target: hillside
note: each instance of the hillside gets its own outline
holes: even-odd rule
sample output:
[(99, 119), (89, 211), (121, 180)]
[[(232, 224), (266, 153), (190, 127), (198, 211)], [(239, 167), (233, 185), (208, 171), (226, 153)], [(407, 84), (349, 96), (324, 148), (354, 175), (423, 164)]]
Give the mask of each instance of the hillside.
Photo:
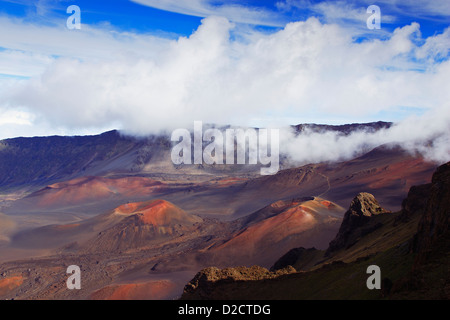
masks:
[[(125, 166), (121, 163), (120, 158), (137, 151), (146, 144), (158, 144), (157, 139), (140, 140), (123, 136), (118, 131), (111, 131), (100, 135), (92, 136), (61, 137), (57, 136), (51, 137), (17, 138), (0, 141), (0, 188), (4, 190), (17, 188), (29, 185), (34, 186), (41, 186), (59, 181), (87, 175), (91, 172), (105, 172), (112, 169), (121, 169), (130, 172), (137, 170), (142, 163), (148, 161), (152, 154), (149, 154), (142, 158), (140, 164), (138, 155)], [(165, 148), (169, 147), (166, 141)], [(159, 141), (163, 146), (165, 142)]]
[(204, 221), (199, 217), (188, 214), (171, 203), (163, 200), (156, 200), (143, 203), (133, 203), (125, 204), (117, 208), (112, 214), (123, 218), (120, 222), (112, 227), (99, 232), (97, 236), (89, 241), (84, 246), (88, 252), (115, 253), (135, 248), (143, 248), (162, 243), (166, 243), (173, 239), (177, 241), (182, 241), (185, 233), (189, 234), (195, 232), (198, 227), (197, 225)]
[[(450, 234), (449, 226), (450, 206), (448, 201), (450, 186), (450, 163), (440, 167), (433, 176), (430, 192), (421, 195), (417, 192), (421, 187), (412, 188), (400, 211), (395, 213), (386, 212), (367, 194), (357, 196), (346, 213), (340, 231), (328, 249), (325, 256), (316, 250), (311, 250), (305, 255), (305, 249), (298, 249), (279, 260), (271, 270), (287, 270), (286, 274), (279, 276), (267, 274), (267, 269), (252, 274), (251, 278), (241, 277), (236, 280), (225, 277), (213, 277), (211, 268), (201, 271), (191, 282), (186, 285), (182, 299), (356, 299), (450, 299)], [(367, 275), (366, 270), (369, 265), (378, 265), (382, 272), (382, 290), (368, 290), (366, 286)], [(288, 263), (295, 266), (310, 265), (306, 271), (293, 271)], [(377, 214), (366, 214), (375, 210)], [(369, 199), (369, 207), (364, 207)], [(310, 263), (316, 259), (316, 264)], [(348, 242), (348, 238), (355, 241)]]
[(278, 201), (234, 223), (238, 225), (238, 232), (232, 235), (229, 240), (214, 246), (208, 251), (212, 261), (221, 262), (225, 265), (247, 265), (258, 264), (264, 266), (270, 266), (274, 261), (270, 258), (278, 255), (280, 251), (286, 251), (296, 244), (300, 244), (304, 246), (315, 246), (321, 248), (325, 248), (340, 224), (342, 215), (345, 210), (332, 202), (320, 198), (310, 197), (312, 198), (295, 199), (288, 201)]

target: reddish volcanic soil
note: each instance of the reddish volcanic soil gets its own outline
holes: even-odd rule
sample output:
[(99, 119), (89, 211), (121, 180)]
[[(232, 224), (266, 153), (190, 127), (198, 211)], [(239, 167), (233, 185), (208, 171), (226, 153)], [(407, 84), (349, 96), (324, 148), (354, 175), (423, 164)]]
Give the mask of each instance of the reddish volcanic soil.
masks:
[(115, 209), (114, 214), (127, 216), (132, 215), (137, 215), (144, 224), (156, 226), (166, 226), (177, 222), (182, 223), (192, 223), (201, 222), (200, 218), (189, 215), (179, 208), (169, 202), (162, 200), (153, 200), (155, 201), (125, 204)]
[(6, 295), (9, 292), (22, 285), (23, 281), (23, 277), (21, 276), (13, 276), (5, 278), (0, 278), (0, 296)]
[(168, 280), (161, 280), (159, 281), (152, 281), (144, 283), (139, 283), (116, 285), (107, 286), (93, 293), (90, 298), (93, 300), (161, 300), (166, 299), (172, 295), (177, 287), (174, 283)]
[(39, 191), (34, 193), (27, 198), (37, 199), (34, 205), (41, 208), (52, 207), (62, 207), (74, 205), (85, 204), (90, 202), (99, 201), (103, 199), (107, 199), (112, 196), (135, 197), (149, 196), (164, 189), (164, 183), (147, 178), (139, 177), (115, 178), (89, 177), (84, 177), (65, 182), (57, 183), (49, 186)]
[(166, 238), (182, 234), (188, 230), (195, 229), (195, 224), (203, 222), (202, 218), (188, 213), (168, 201), (160, 200), (152, 200), (150, 201), (124, 204), (106, 213), (71, 224), (51, 225), (19, 232), (12, 237), (12, 245), (17, 248), (54, 249), (60, 248), (71, 243), (76, 243), (77, 247), (89, 242), (90, 251), (97, 249), (136, 247), (155, 241), (161, 241)]
[(268, 211), (274, 214), (261, 220), (257, 212), (252, 216), (255, 222), (247, 221), (247, 227), (242, 231), (235, 235), (228, 241), (215, 247), (211, 248), (211, 252), (215, 254), (216, 258), (222, 256), (238, 260), (245, 261), (249, 258), (252, 262), (257, 261), (261, 264), (271, 263), (272, 255), (276, 252), (284, 252), (295, 246), (307, 246), (312, 243), (319, 247), (326, 246), (337, 229), (341, 219), (339, 218), (345, 210), (341, 207), (331, 202), (316, 197), (314, 200), (304, 201), (297, 200), (292, 202), (282, 201), (278, 201), (266, 208), (260, 213), (266, 215)]
[(372, 177), (366, 177), (362, 182), (366, 182), (369, 188), (378, 189), (382, 190), (391, 187), (395, 183), (399, 181), (403, 182), (405, 185), (408, 184), (408, 186), (420, 184), (429, 174), (429, 172), (423, 169), (429, 169), (422, 159), (408, 159), (407, 160), (385, 166), (382, 170), (378, 170)]
[[(382, 206), (393, 211), (397, 209), (411, 186), (427, 183), (436, 166), (402, 151), (386, 148), (378, 148), (367, 154), (347, 162), (314, 164), (281, 171), (273, 176), (256, 177), (212, 176), (174, 180), (158, 175), (165, 183), (142, 177), (117, 178), (87, 177), (51, 185), (22, 199), (4, 202), (1, 209), (5, 216), (0, 216), (0, 257), (0, 274), (7, 272), (7, 277), (0, 275), (0, 297), (13, 298), (20, 294), (23, 298), (113, 299), (166, 299), (182, 292), (182, 287), (170, 276), (175, 273), (211, 266), (224, 267), (260, 265), (268, 268), (287, 251), (299, 247), (325, 249), (337, 233), (345, 210), (357, 193), (366, 192), (373, 193)], [(65, 268), (72, 263), (82, 266), (86, 291), (68, 293), (65, 286)], [(150, 282), (148, 277), (163, 274), (164, 278), (155, 278)], [(51, 271), (56, 265), (59, 270)]]
[(305, 206), (298, 205), (289, 208), (279, 215), (269, 218), (249, 227), (244, 231), (228, 242), (220, 247), (225, 248), (234, 245), (248, 248), (253, 247), (256, 243), (260, 243), (263, 239), (268, 242), (277, 242), (290, 235), (303, 232), (318, 223), (317, 219), (313, 216)]
[(191, 236), (201, 223), (203, 219), (197, 216), (191, 215), (171, 203), (164, 200), (153, 200), (151, 201), (125, 204), (118, 207), (110, 213), (103, 216), (103, 220), (116, 221), (116, 223), (110, 227), (102, 230), (98, 229), (100, 232), (91, 238), (84, 246), (88, 252), (112, 252), (116, 253), (130, 249), (143, 248), (150, 248), (162, 243), (169, 244), (172, 240), (177, 242), (184, 241), (186, 237)]
[(358, 158), (338, 164), (332, 165), (319, 165), (316, 170), (328, 180), (330, 188), (321, 195), (344, 206), (350, 203), (354, 196), (360, 192), (367, 192), (373, 194), (382, 205), (392, 211), (398, 210), (402, 201), (406, 196), (410, 188), (415, 185), (420, 185), (428, 182), (436, 168), (436, 164), (427, 162), (422, 157), (415, 157), (403, 151), (386, 147), (380, 147)]

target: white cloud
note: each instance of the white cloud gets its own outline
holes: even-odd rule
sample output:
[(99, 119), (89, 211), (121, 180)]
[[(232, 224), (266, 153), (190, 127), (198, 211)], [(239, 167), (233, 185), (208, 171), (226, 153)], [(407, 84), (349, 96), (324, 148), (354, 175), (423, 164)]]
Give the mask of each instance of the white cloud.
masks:
[(2, 110), (1, 115), (2, 113), (2, 115), (0, 119), (0, 126), (7, 124), (27, 125), (31, 125), (33, 120), (30, 114), (26, 112), (17, 110)]
[[(42, 73), (56, 58), (67, 57), (87, 61), (98, 61), (113, 60), (122, 56), (128, 56), (134, 52), (139, 52), (139, 56), (154, 57), (165, 49), (166, 39), (150, 35), (129, 33), (115, 30), (109, 26), (97, 26), (83, 25), (81, 30), (68, 30), (65, 19), (53, 20), (52, 26), (46, 26), (29, 23), (17, 18), (13, 19), (5, 16), (0, 16), (0, 28), (9, 32), (0, 32), (0, 47), (7, 49), (0, 52), (1, 57), (0, 64), (0, 73), (25, 76), (34, 76)], [(1, 72), (6, 69), (11, 71)]]
[(299, 164), (341, 161), (352, 159), (363, 154), (380, 145), (400, 146), (413, 154), (422, 154), (426, 160), (438, 163), (448, 162), (450, 158), (450, 103), (443, 108), (428, 113), (421, 117), (411, 117), (395, 124), (393, 127), (375, 132), (367, 132), (363, 131), (355, 132), (347, 136), (332, 131), (318, 132), (307, 131), (303, 134), (297, 136), (290, 130), (283, 131), (280, 149), (288, 156), (291, 162)]
[(448, 57), (450, 53), (450, 28), (447, 28), (442, 34), (438, 34), (434, 36), (428, 38), (423, 46), (417, 49), (416, 56), (420, 59), (426, 59), (437, 60), (444, 59)]
[(3, 61), (0, 65), (0, 74), (18, 77), (24, 77), (39, 76), (45, 71), (46, 67), (52, 63), (55, 60), (50, 56), (37, 53), (30, 52), (26, 52), (19, 50), (5, 50), (0, 52), (0, 61)]
[[(188, 38), (182, 37), (177, 40), (160, 39), (145, 35), (113, 33), (103, 29), (89, 28), (86, 33), (72, 34), (65, 31), (17, 23), (16, 38), (2, 35), (10, 48), (44, 55), (54, 51), (63, 57), (51, 59), (42, 75), (15, 84), (6, 92), (0, 93), (0, 104), (9, 110), (19, 107), (29, 113), (34, 125), (44, 124), (45, 128), (65, 128), (69, 131), (116, 126), (134, 134), (149, 134), (181, 127), (190, 129), (196, 119), (205, 123), (248, 125), (256, 118), (268, 120), (280, 117), (300, 119), (305, 115), (323, 119), (343, 118), (376, 120), (378, 114), (402, 107), (421, 108), (437, 115), (438, 119), (423, 117), (382, 135), (353, 135), (352, 140), (338, 139), (332, 136), (323, 136), (324, 151), (319, 149), (312, 150), (308, 156), (314, 159), (327, 159), (327, 151), (336, 158), (348, 156), (366, 142), (370, 145), (397, 140), (415, 150), (423, 149), (425, 139), (435, 136), (442, 157), (449, 153), (445, 147), (448, 130), (450, 92), (445, 88), (450, 79), (450, 64), (447, 47), (443, 44), (449, 32), (426, 39), (420, 39), (420, 26), (414, 23), (398, 29), (386, 40), (370, 40), (357, 44), (352, 40), (355, 35), (347, 29), (334, 24), (322, 24), (316, 19), (288, 24), (283, 30), (270, 34), (255, 31), (243, 33), (225, 18), (211, 17), (205, 19), (197, 31)], [(448, 56), (442, 62), (429, 59), (414, 61), (410, 57), (428, 57), (430, 52)], [(50, 40), (57, 37), (61, 42), (52, 49)], [(419, 48), (417, 40), (425, 40), (425, 45)], [(231, 30), (240, 36), (232, 39), (230, 35)], [(14, 22), (0, 19), (0, 24)]]
[(11, 95), (11, 101), (42, 113), (49, 119), (72, 126), (94, 125), (113, 120), (123, 122), (124, 128), (136, 131), (150, 131), (197, 120), (220, 122), (244, 120), (255, 115), (290, 111), (292, 115), (298, 116), (312, 108), (322, 114), (354, 114), (362, 116), (398, 106), (416, 106), (430, 109), (437, 103), (442, 103), (444, 95), (430, 96), (424, 88), (442, 73), (419, 73), (407, 70), (389, 71), (386, 67), (409, 67), (407, 55), (416, 48), (410, 38), (417, 33), (419, 26), (415, 24), (396, 30), (389, 41), (376, 40), (359, 44), (352, 42), (351, 36), (336, 25), (324, 25), (313, 19), (287, 25), (285, 29), (272, 35), (253, 33), (246, 44), (229, 40), (229, 33), (232, 25), (222, 18), (210, 18), (190, 37), (171, 42), (164, 54), (156, 57), (140, 56), (138, 48), (131, 46), (129, 50), (137, 55), (131, 57), (110, 55), (104, 62), (93, 59), (84, 62), (71, 59), (59, 59), (52, 64), (41, 77), (37, 77)]

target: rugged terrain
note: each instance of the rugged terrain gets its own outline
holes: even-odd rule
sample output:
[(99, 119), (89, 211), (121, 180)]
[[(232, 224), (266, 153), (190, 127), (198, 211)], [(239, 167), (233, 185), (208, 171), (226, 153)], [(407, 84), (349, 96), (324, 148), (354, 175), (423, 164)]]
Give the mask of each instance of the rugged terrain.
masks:
[[(170, 160), (170, 141), (163, 137), (131, 138), (114, 131), (97, 136), (83, 137), (19, 138), (2, 141), (0, 149), (1, 168), (0, 174), (0, 299), (172, 299), (181, 297), (184, 285), (201, 269), (215, 266), (215, 278), (220, 277), (220, 268), (241, 267), (239, 281), (245, 278), (245, 267), (261, 265), (251, 272), (255, 276), (264, 268), (265, 279), (284, 277), (296, 270), (319, 270), (325, 262), (342, 261), (347, 263), (390, 248), (401, 241), (406, 243), (416, 228), (424, 202), (420, 187), (410, 188), (428, 182), (437, 166), (394, 146), (381, 146), (349, 161), (312, 164), (297, 166), (284, 162), (281, 171), (272, 176), (259, 176), (259, 168), (250, 166), (174, 166)], [(303, 125), (295, 128), (300, 135), (305, 131), (333, 130), (346, 134), (359, 130), (378, 130), (390, 125), (385, 122), (364, 125), (332, 126)], [(82, 273), (82, 290), (68, 291), (66, 268), (71, 265), (80, 265)], [(351, 217), (345, 214), (347, 206), (362, 190), (373, 195), (361, 194), (361, 199), (355, 198)], [(336, 245), (326, 252), (332, 240)], [(411, 188), (409, 197), (401, 204)], [(423, 224), (424, 231), (431, 226)], [(399, 229), (390, 228), (395, 223)]]
[[(381, 208), (373, 195), (362, 193), (355, 197), (345, 215), (339, 231), (326, 251), (300, 248), (292, 250), (278, 260), (270, 271), (263, 268), (242, 268), (219, 270), (211, 267), (201, 271), (186, 285), (182, 299), (381, 299), (450, 299), (450, 232), (449, 228), (450, 214), (450, 162), (438, 168), (433, 176), (431, 184), (412, 188), (400, 211), (392, 213)], [(369, 265), (379, 265), (382, 273), (382, 290), (369, 290), (366, 286), (367, 275), (366, 270)]]

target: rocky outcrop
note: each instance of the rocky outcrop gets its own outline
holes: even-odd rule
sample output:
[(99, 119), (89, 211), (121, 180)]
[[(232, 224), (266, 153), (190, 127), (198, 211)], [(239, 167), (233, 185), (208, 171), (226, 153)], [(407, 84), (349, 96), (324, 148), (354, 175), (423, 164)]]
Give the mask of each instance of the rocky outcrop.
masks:
[(414, 250), (415, 252), (423, 255), (432, 250), (434, 246), (438, 244), (439, 238), (448, 235), (450, 222), (450, 162), (438, 168), (432, 179), (432, 183), (429, 189), (429, 196), (424, 214), (420, 221), (417, 234), (414, 241)]
[(368, 193), (360, 193), (355, 197), (351, 203), (349, 210), (345, 213), (344, 218), (338, 233), (334, 240), (330, 242), (329, 247), (325, 255), (330, 257), (334, 252), (351, 247), (358, 239), (380, 227), (380, 224), (368, 224), (372, 217), (375, 216), (386, 213), (390, 213), (390, 211), (383, 209), (373, 195)]
[(240, 267), (220, 269), (215, 267), (206, 268), (198, 273), (185, 287), (181, 299), (190, 299), (194, 300), (199, 299), (220, 299), (220, 296), (215, 296), (217, 292), (216, 288), (219, 288), (227, 283), (233, 283), (241, 281), (254, 281), (272, 279), (282, 275), (288, 274), (296, 272), (295, 268), (289, 267), (275, 272), (271, 272), (265, 268), (257, 266), (251, 267)]

